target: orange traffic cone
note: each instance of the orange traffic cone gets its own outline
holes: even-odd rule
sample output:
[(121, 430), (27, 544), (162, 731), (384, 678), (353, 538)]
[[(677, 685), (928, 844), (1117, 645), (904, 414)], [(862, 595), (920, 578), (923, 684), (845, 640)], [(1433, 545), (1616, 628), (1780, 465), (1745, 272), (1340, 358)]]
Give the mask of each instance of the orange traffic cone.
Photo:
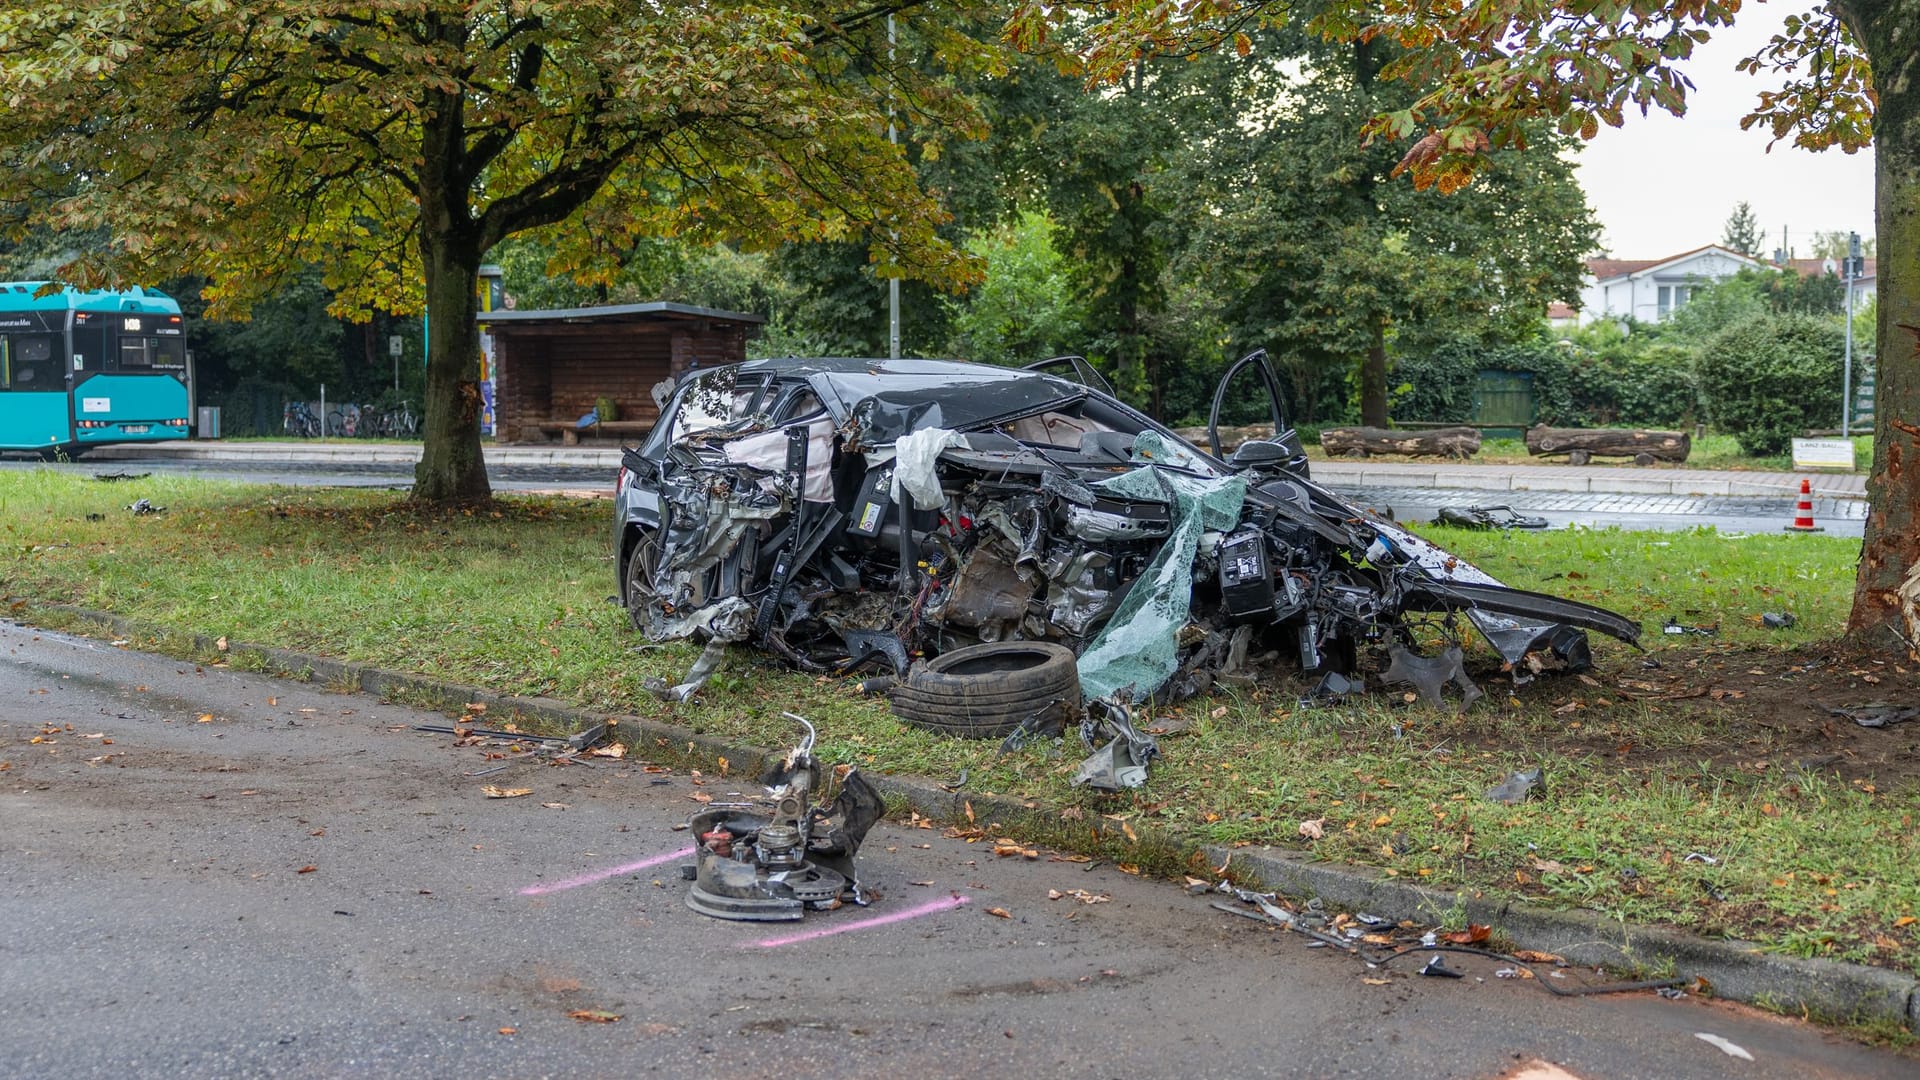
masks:
[(1819, 532), (1825, 530), (1814, 523), (1811, 497), (1810, 480), (1803, 478), (1801, 483), (1799, 499), (1797, 503), (1794, 521), (1789, 525), (1783, 527), (1786, 531), (1805, 532)]

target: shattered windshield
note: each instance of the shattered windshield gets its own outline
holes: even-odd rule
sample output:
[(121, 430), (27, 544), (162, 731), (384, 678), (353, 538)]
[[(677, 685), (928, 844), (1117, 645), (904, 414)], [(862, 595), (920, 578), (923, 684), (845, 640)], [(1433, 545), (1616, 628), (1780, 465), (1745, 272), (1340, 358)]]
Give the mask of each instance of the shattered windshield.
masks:
[(766, 406), (771, 375), (761, 374), (743, 379), (739, 367), (728, 367), (705, 373), (693, 379), (682, 394), (671, 425), (671, 439), (678, 440), (717, 429), (742, 427)]

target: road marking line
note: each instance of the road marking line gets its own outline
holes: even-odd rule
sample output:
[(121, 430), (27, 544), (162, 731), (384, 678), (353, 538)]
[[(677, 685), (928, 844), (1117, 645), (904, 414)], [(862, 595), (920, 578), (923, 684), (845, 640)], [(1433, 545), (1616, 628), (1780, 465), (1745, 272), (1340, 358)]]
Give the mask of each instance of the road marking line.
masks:
[(690, 846), (675, 851), (630, 863), (582, 874), (555, 882), (529, 886), (519, 890), (520, 895), (539, 896), (575, 888), (646, 869), (681, 858), (692, 855), (696, 849)]
[(838, 923), (797, 934), (781, 937), (764, 939), (740, 946), (744, 948), (773, 948), (812, 940), (847, 932), (886, 925), (943, 911), (958, 909), (971, 901), (967, 896), (953, 896), (932, 901), (907, 909), (858, 921)]

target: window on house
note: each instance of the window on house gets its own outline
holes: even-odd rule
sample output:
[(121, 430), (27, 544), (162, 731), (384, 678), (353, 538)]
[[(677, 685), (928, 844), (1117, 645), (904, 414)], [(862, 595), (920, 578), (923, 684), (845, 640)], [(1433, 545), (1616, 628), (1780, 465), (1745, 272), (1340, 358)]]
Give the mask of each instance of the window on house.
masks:
[(1660, 285), (1658, 289), (1658, 317), (1664, 318), (1687, 303), (1690, 298), (1692, 285)]

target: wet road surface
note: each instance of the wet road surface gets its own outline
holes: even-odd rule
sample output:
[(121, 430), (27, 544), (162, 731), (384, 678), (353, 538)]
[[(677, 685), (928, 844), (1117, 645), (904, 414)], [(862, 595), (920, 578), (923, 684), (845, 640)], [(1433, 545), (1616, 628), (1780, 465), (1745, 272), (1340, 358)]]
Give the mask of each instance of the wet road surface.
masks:
[[(780, 927), (725, 923), (689, 912), (676, 871), (695, 794), (723, 796), (738, 780), (647, 772), (633, 759), (585, 768), (525, 764), (479, 779), (488, 751), (412, 729), (447, 720), (353, 693), (235, 673), (0, 622), (0, 1074), (39, 1077), (719, 1075), (1307, 1076), (1542, 1077), (1912, 1077), (1916, 1061), (1744, 1008), (1644, 993), (1562, 1000), (1525, 981), (1493, 978), (1494, 962), (1453, 956), (1464, 980), (1420, 978), (1411, 967), (1380, 970), (1210, 907), (1173, 884), (1051, 858), (1005, 859), (939, 831), (883, 821), (862, 853), (863, 877), (882, 899)], [(520, 798), (487, 799), (484, 784), (533, 789)], [(1093, 905), (1048, 894), (1075, 890), (1109, 899)], [(580, 1009), (620, 1016), (608, 1024), (569, 1018)], [(1721, 1037), (1753, 1060), (1734, 1056), (1698, 1034)]]

